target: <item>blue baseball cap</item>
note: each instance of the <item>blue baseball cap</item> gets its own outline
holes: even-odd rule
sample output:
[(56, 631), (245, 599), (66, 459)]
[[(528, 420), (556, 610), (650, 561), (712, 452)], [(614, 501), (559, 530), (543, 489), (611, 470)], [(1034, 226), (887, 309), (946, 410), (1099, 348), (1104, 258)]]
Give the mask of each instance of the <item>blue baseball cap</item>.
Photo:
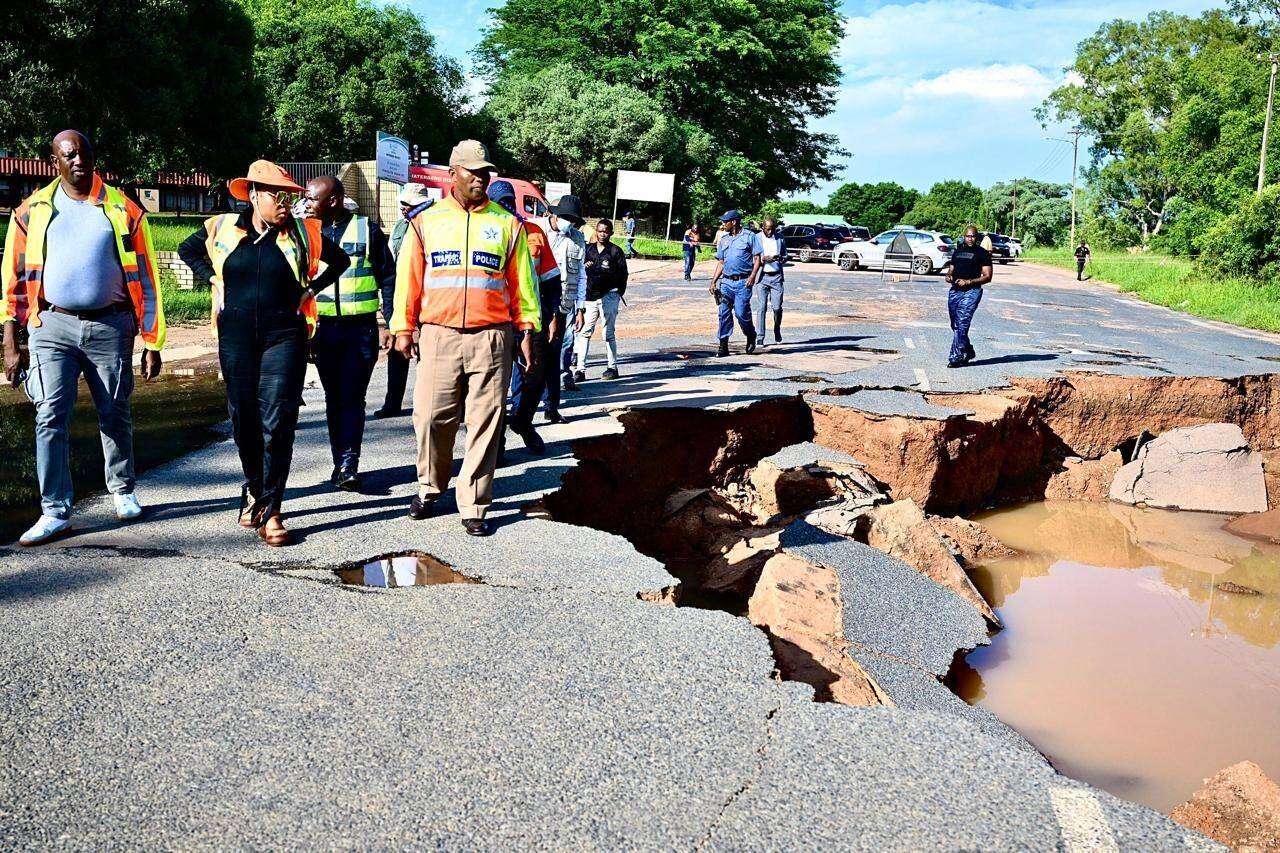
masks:
[(731, 209), (723, 214), (720, 218), (720, 222), (727, 222), (735, 220), (741, 220), (742, 216), (740, 212), (736, 209)]
[(508, 180), (493, 180), (487, 188), (487, 195), (491, 200), (510, 211), (514, 213), (516, 195), (514, 187)]

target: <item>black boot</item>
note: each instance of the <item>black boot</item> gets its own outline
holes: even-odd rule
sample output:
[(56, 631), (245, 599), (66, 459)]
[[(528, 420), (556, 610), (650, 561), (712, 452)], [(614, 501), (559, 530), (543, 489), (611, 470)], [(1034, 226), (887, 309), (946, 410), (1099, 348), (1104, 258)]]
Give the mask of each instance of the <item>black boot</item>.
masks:
[(779, 309), (774, 312), (774, 329), (776, 342), (781, 343), (782, 341), (781, 332), (782, 318), (783, 310)]
[(729, 348), (728, 339), (724, 338), (719, 340), (719, 347), (717, 353), (717, 357), (724, 357), (729, 355)]
[(748, 334), (746, 344), (745, 351), (748, 355), (754, 353), (756, 349), (756, 336), (754, 333)]

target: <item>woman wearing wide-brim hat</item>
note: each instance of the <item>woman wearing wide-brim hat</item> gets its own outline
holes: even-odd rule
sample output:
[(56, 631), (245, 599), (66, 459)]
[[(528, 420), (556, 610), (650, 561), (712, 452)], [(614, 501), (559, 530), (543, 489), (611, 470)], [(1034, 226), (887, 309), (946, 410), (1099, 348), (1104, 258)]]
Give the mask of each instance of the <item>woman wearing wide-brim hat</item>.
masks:
[(281, 505), (289, 472), (306, 367), (307, 343), (316, 323), (315, 293), (333, 284), (350, 263), (343, 249), (322, 236), (319, 220), (295, 220), (290, 209), (303, 190), (286, 170), (268, 160), (253, 162), (246, 175), (227, 182), (232, 196), (250, 204), (244, 212), (214, 215), (181, 244), (178, 252), (198, 280), (212, 286), (212, 314), (233, 431), (245, 478), (238, 522), (246, 528), (256, 528), (267, 545), (287, 545), (291, 538), (281, 519)]

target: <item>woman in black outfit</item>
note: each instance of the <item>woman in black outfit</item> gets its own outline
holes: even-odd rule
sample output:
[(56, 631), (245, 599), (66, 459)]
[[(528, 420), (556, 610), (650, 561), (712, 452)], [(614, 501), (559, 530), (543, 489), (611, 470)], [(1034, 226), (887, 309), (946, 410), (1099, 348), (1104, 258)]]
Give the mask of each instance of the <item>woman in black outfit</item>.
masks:
[(318, 220), (294, 220), (290, 208), (303, 190), (283, 168), (262, 159), (251, 166), (247, 177), (230, 180), (230, 194), (251, 204), (244, 213), (210, 216), (177, 250), (198, 281), (209, 281), (213, 290), (213, 319), (232, 426), (245, 478), (238, 523), (247, 528), (257, 528), (262, 539), (273, 547), (287, 544), (290, 536), (279, 515), (290, 466), (307, 359), (307, 342), (316, 322), (315, 293), (334, 283), (350, 263), (342, 248), (321, 236)]

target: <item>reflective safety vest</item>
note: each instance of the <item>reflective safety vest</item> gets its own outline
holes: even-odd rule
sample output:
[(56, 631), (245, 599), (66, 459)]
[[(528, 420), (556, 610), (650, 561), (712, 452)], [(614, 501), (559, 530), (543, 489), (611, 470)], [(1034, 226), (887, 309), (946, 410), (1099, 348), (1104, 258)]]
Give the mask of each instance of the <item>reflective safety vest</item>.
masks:
[(398, 257), (393, 312), (388, 324), (393, 333), (411, 332), (423, 323), (467, 330), (511, 323), (518, 330), (539, 330), (541, 326), (539, 290), (526, 235), (520, 221), (492, 201), (475, 210), (466, 210), (449, 194), (411, 221)]
[(351, 264), (335, 284), (316, 294), (319, 316), (330, 317), (375, 313), (380, 305), (378, 284), (369, 256), (369, 218), (364, 216), (352, 215), (341, 237), (341, 247), (351, 259)]
[[(165, 342), (166, 328), (150, 230), (143, 210), (116, 188), (106, 184), (94, 172), (89, 200), (102, 209), (114, 232), (117, 252), (141, 337), (147, 349), (161, 350)], [(47, 229), (54, 216), (53, 198), (61, 179), (56, 179), (34, 193), (16, 210), (10, 220), (0, 272), (0, 323), (12, 320), (37, 327), (41, 325), (40, 316)]]
[[(247, 231), (239, 226), (240, 214), (229, 213), (209, 217), (204, 224), (206, 235), (205, 246), (215, 274), (212, 280), (212, 327), (215, 338), (217, 334), (217, 318), (224, 304), (222, 270), (227, 259), (248, 235)], [(320, 257), (323, 241), (318, 219), (294, 220), (290, 230), (300, 243), (300, 248), (287, 230), (277, 231), (275, 239), (278, 247), (298, 280), (300, 293), (321, 271)], [(309, 335), (314, 334), (317, 312), (315, 296), (308, 296), (299, 308), (307, 323)], [(307, 260), (305, 267), (300, 267), (299, 258), (305, 252)]]

